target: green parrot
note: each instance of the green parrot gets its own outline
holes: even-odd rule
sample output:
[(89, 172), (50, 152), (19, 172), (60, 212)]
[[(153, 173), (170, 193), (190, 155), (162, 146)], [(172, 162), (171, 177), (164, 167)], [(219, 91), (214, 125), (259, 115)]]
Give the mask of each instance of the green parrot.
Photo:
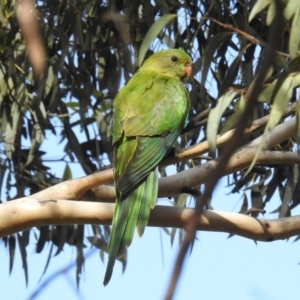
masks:
[(139, 235), (142, 236), (150, 215), (150, 209), (155, 206), (158, 190), (158, 176), (157, 166), (170, 150), (187, 122), (190, 105), (189, 95), (182, 81), (191, 75), (191, 59), (183, 50), (174, 49), (166, 50), (155, 53), (147, 59), (139, 70), (119, 92), (114, 101), (114, 109), (112, 133), (112, 141), (114, 145), (114, 180), (116, 191), (116, 202), (110, 239), (107, 247), (109, 258), (103, 284), (107, 285), (110, 280), (116, 258), (123, 255), (125, 247), (129, 247), (132, 242), (135, 226)]

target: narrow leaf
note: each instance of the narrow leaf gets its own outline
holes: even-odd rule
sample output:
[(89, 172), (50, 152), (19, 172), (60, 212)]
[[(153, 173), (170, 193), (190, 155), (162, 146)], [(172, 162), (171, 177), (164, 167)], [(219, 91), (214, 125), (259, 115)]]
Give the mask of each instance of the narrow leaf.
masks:
[(240, 117), (244, 110), (246, 106), (246, 100), (244, 95), (241, 95), (240, 99), (235, 103), (234, 108), (234, 113), (230, 116), (227, 119), (222, 127), (221, 132), (220, 130), (220, 135), (224, 134), (224, 133), (233, 128), (237, 121)]
[(68, 180), (72, 178), (72, 174), (71, 170), (68, 163), (67, 165), (66, 163), (66, 165), (63, 175), (62, 179), (65, 181), (66, 180)]
[(275, 16), (276, 12), (276, 5), (275, 1), (272, 1), (272, 2), (269, 7), (267, 12), (267, 16), (266, 21), (267, 25), (270, 25), (272, 22)]
[[(261, 209), (265, 206), (263, 204), (261, 192), (256, 188), (254, 188), (251, 192), (251, 200), (252, 208), (257, 208)], [(259, 213), (260, 212), (253, 212), (252, 215), (253, 217), (257, 217)]]
[(243, 196), (243, 202), (240, 210), (239, 213), (243, 213), (247, 211), (248, 209), (248, 199), (246, 193), (244, 193)]
[(33, 162), (34, 160), (37, 156), (38, 150), (44, 139), (44, 134), (39, 123), (36, 123), (32, 128), (32, 133), (31, 146), (27, 159), (25, 166), (26, 164), (26, 166)]
[(295, 72), (300, 68), (300, 56), (297, 56), (297, 57), (289, 61), (288, 65), (288, 69), (290, 73)]
[(203, 67), (202, 72), (201, 79), (201, 83), (204, 87), (208, 71), (210, 67), (215, 52), (223, 43), (227, 38), (233, 34), (229, 32), (224, 32), (217, 35), (209, 42), (208, 46), (205, 51), (205, 55), (204, 55), (202, 67)]
[(140, 48), (138, 62), (138, 63), (140, 67), (145, 57), (145, 55), (154, 39), (158, 36), (162, 29), (173, 19), (178, 16), (175, 14), (166, 14), (152, 24), (152, 25), (149, 29), (142, 43)]
[(209, 143), (209, 147), (211, 151), (215, 151), (216, 147), (216, 139), (220, 122), (223, 113), (226, 109), (228, 106), (236, 96), (238, 92), (234, 91), (229, 91), (229, 92), (220, 98), (218, 99), (217, 104), (214, 108), (212, 108), (208, 117), (207, 128), (207, 139)]
[(249, 16), (249, 22), (251, 22), (251, 21), (254, 17), (256, 15), (260, 12), (272, 2), (272, 0), (258, 0), (254, 6), (253, 7)]
[(9, 252), (9, 273), (10, 275), (13, 267), (13, 266), (15, 251), (16, 240), (14, 235), (10, 235), (8, 238)]
[(5, 133), (5, 152), (9, 159), (12, 159), (12, 153), (14, 152), (15, 146), (14, 146), (16, 138), (20, 133), (20, 129), (21, 115), (18, 104), (15, 101), (12, 106), (11, 113), (11, 120), (7, 123)]
[(40, 233), (36, 246), (36, 253), (41, 253), (45, 245), (49, 240), (50, 233), (49, 226), (41, 226), (40, 228), (39, 226)]
[(299, 9), (299, 1), (297, 0), (290, 0), (286, 2), (288, 3), (287, 4), (283, 12), (284, 17), (288, 20), (290, 20), (298, 9)]
[(39, 282), (40, 282), (44, 274), (45, 274), (50, 262), (52, 255), (53, 248), (54, 244), (52, 242), (51, 245), (49, 253), (47, 259), (46, 264), (44, 268), (43, 272), (39, 280)]
[(270, 117), (268, 124), (268, 129), (272, 129), (273, 128), (277, 125), (281, 118), (292, 95), (293, 89), (293, 77), (291, 77), (293, 76), (287, 77), (281, 86), (275, 97), (271, 112)]
[(281, 218), (286, 217), (290, 215), (290, 210), (289, 206), (290, 202), (292, 199), (295, 187), (296, 184), (294, 180), (294, 176), (293, 172), (289, 172), (289, 177), (287, 178), (287, 182), (285, 186), (284, 191), (281, 197), (282, 203), (279, 213), (279, 218)]
[(52, 87), (54, 80), (54, 73), (53, 68), (51, 65), (48, 69), (48, 74), (45, 84), (45, 95), (46, 97), (49, 93)]
[(298, 3), (298, 8), (293, 18), (290, 35), (289, 42), (289, 52), (291, 56), (291, 58), (295, 58), (297, 55), (298, 50), (300, 41), (300, 8)]
[(18, 243), (21, 256), (22, 262), (22, 264), (24, 271), (26, 286), (28, 285), (28, 273), (27, 258), (27, 254), (23, 239), (23, 238), (20, 233), (17, 233)]
[(298, 98), (298, 102), (296, 108), (296, 126), (297, 132), (300, 132), (300, 101)]
[(275, 80), (275, 81), (265, 87), (260, 94), (258, 98), (258, 101), (261, 102), (265, 102), (269, 103), (271, 100), (274, 90), (277, 80)]
[(234, 81), (239, 68), (239, 63), (240, 65), (242, 54), (245, 52), (243, 51), (239, 53), (239, 54), (232, 63), (227, 71), (219, 92), (218, 97), (219, 97), (224, 94), (227, 89), (232, 85)]

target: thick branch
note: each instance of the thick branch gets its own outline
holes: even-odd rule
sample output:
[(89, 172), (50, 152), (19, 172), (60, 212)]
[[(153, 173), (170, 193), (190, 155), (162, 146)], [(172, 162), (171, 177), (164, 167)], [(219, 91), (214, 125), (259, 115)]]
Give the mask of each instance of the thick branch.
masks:
[[(85, 194), (92, 188), (103, 185), (112, 181), (113, 177), (113, 169), (107, 169), (107, 170), (99, 172), (83, 177), (62, 182), (58, 184), (53, 186), (34, 194), (34, 197), (39, 200), (63, 199), (70, 200), (74, 199), (79, 200), (84, 198), (89, 200), (90, 195)], [(105, 185), (102, 189), (102, 193), (104, 196)]]
[[(161, 178), (159, 182), (159, 197), (170, 197), (182, 193), (183, 186), (194, 187), (204, 183), (209, 179), (210, 171), (215, 169), (220, 158), (218, 158), (190, 169), (183, 171), (171, 176)], [(259, 137), (235, 152), (230, 158), (224, 171), (224, 175), (227, 175), (242, 169), (250, 165), (256, 154), (258, 146), (262, 140), (262, 137)], [(266, 134), (263, 149), (270, 149), (284, 141), (292, 137), (296, 134), (296, 119), (295, 117), (277, 126), (272, 130)], [(300, 154), (293, 152), (273, 151), (266, 150), (261, 151), (257, 159), (256, 164), (284, 164), (288, 163), (293, 164), (300, 164)], [(189, 149), (185, 152), (182, 152), (187, 154), (180, 157), (180, 159), (185, 158), (199, 154), (203, 154), (201, 146), (199, 145), (207, 143), (205, 142), (197, 145), (197, 149)], [(97, 197), (102, 197), (101, 193), (96, 193)], [(105, 198), (108, 196), (108, 192), (106, 188)], [(109, 195), (114, 197), (113, 192)]]
[[(195, 158), (209, 151), (209, 145), (207, 141), (205, 141), (200, 143), (180, 150), (178, 153), (176, 158), (168, 158), (163, 161), (163, 165), (168, 165), (177, 163), (188, 159)], [(270, 142), (270, 144), (265, 149), (269, 148), (269, 149), (282, 142), (294, 136), (296, 132), (296, 118), (294, 117), (289, 120), (282, 123), (275, 127), (274, 129), (267, 133), (267, 136), (276, 136), (280, 131), (281, 135), (276, 138), (276, 140)], [(268, 123), (269, 115), (264, 117), (253, 122), (251, 126), (244, 131), (244, 136), (249, 135), (264, 127)], [(233, 129), (218, 137), (216, 142), (217, 148), (221, 147), (227, 143), (233, 135), (235, 130)], [(254, 146), (253, 143), (257, 143), (255, 145), (256, 147), (261, 140), (261, 136), (252, 142), (251, 146)], [(286, 111), (290, 113), (290, 108)], [(295, 109), (294, 105), (292, 109)]]
[[(161, 178), (159, 182), (159, 197), (169, 197), (181, 193), (183, 186), (195, 187), (208, 181), (211, 170), (215, 169), (217, 165), (218, 159), (216, 159), (193, 168), (186, 170), (171, 176)], [(296, 164), (300, 164), (300, 155), (296, 153), (292, 152), (270, 151), (261, 151), (257, 159), (257, 164), (283, 164), (287, 163)], [(250, 148), (248, 149), (243, 149), (235, 153), (230, 159), (224, 171), (224, 176), (249, 166), (256, 154), (258, 148)]]
[[(206, 182), (209, 178), (210, 170), (215, 169), (219, 159), (215, 159), (199, 166), (189, 169), (168, 177), (161, 178), (159, 185), (159, 196), (170, 196), (181, 193), (182, 187), (185, 186), (193, 187)], [(224, 171), (224, 175), (226, 175), (242, 169), (250, 165), (257, 152), (257, 148), (262, 140), (261, 136), (247, 145), (236, 151), (230, 158)], [(296, 119), (295, 117), (275, 127), (274, 129), (267, 133), (264, 143), (263, 149), (270, 149), (284, 141), (292, 137), (296, 134)], [(259, 155), (256, 164), (283, 164), (287, 163), (296, 164), (300, 164), (300, 154), (292, 152), (272, 151), (264, 150)], [(201, 152), (200, 146), (197, 151)], [(195, 150), (193, 149), (193, 154), (195, 154)], [(192, 154), (189, 152), (188, 156)]]
[[(29, 197), (8, 202), (0, 205), (0, 237), (36, 226), (50, 224), (85, 224), (89, 223), (110, 224), (114, 205), (101, 203), (66, 201), (79, 199), (100, 201), (107, 200), (114, 200), (115, 196), (114, 186), (104, 186), (103, 184), (112, 181), (113, 171), (110, 169), (77, 179), (66, 181)], [(216, 231), (222, 231), (258, 240), (282, 239), (299, 233), (298, 218), (291, 218), (269, 221), (232, 213), (204, 211), (199, 221), (198, 229)], [(159, 196), (170, 196), (181, 193), (184, 186), (193, 187), (205, 182), (210, 171), (216, 167), (218, 159), (216, 159), (196, 167), (165, 178), (160, 178)], [(193, 210), (158, 206), (152, 213), (149, 225), (158, 226), (183, 227), (186, 221), (192, 214)], [(229, 174), (249, 165), (256, 153), (257, 146), (261, 141), (261, 137), (236, 152), (230, 159), (227, 165), (225, 173)], [(271, 148), (294, 135), (296, 130), (295, 117), (278, 126), (268, 133), (263, 149)], [(274, 164), (287, 163), (300, 164), (300, 157), (297, 153), (291, 152), (273, 151), (263, 150), (259, 156), (256, 163), (265, 164)], [(91, 195), (86, 191), (96, 186)], [(62, 197), (66, 200), (54, 200)], [(167, 213), (168, 218), (164, 218)]]
[[(89, 200), (109, 202), (114, 200), (115, 196), (115, 191), (113, 186), (105, 186), (104, 184), (111, 182), (113, 178), (113, 172), (111, 168), (107, 170), (89, 175), (84, 177), (63, 182), (33, 195), (34, 198), (41, 200), (61, 199), (78, 200)], [(298, 154), (293, 152), (271, 151), (266, 150), (274, 147), (284, 141), (294, 136), (296, 132), (296, 117), (278, 125), (274, 129), (267, 133), (264, 147), (257, 160), (257, 164), (280, 164), (287, 163), (300, 164), (300, 158)], [(180, 172), (172, 176), (160, 179), (159, 197), (171, 196), (182, 193), (182, 188), (185, 186), (193, 187), (202, 184), (207, 180), (210, 169), (215, 169), (218, 158), (206, 163), (185, 171)], [(263, 137), (259, 137), (235, 152), (227, 164), (225, 176), (226, 175), (249, 166), (256, 153), (257, 148)], [(190, 158), (196, 157), (208, 151), (208, 144), (206, 141), (195, 146), (184, 149), (178, 154), (178, 158), (175, 162), (186, 160)], [(223, 143), (224, 139), (228, 140), (230, 133), (218, 138), (219, 145)], [(167, 165), (171, 162), (167, 157)], [(92, 188), (92, 193), (87, 192)]]
[[(59, 198), (69, 200), (79, 200), (105, 202), (113, 202), (115, 199), (115, 190), (114, 186), (100, 185), (94, 188), (92, 193), (88, 193), (83, 196), (82, 189), (85, 193), (85, 187), (84, 182), (88, 181), (91, 185), (96, 184), (99, 182), (108, 182), (112, 180), (113, 173), (111, 169), (97, 173), (85, 177), (63, 182), (31, 196), (39, 200), (49, 200)], [(199, 166), (183, 171), (171, 176), (165, 177), (159, 179), (159, 190), (158, 197), (168, 197), (183, 193), (184, 186), (193, 187), (203, 184), (207, 181), (210, 170), (215, 169), (217, 164), (218, 159), (215, 159)], [(300, 154), (293, 152), (271, 151), (264, 150), (260, 153), (257, 159), (257, 164), (284, 164), (288, 163), (293, 164), (300, 164)], [(257, 148), (253, 147), (249, 148), (244, 148), (237, 152), (231, 157), (225, 170), (225, 175), (235, 172), (249, 166), (256, 154)], [(92, 177), (91, 181), (88, 180)]]
[[(53, 224), (101, 224), (106, 225), (111, 223), (114, 209), (114, 204), (77, 201), (59, 200), (50, 200), (42, 201), (30, 197), (11, 201), (0, 205), (0, 235), (1, 237), (37, 226)], [(199, 218), (197, 229), (206, 231), (225, 232), (241, 236), (247, 238), (260, 241), (271, 241), (285, 239), (300, 234), (300, 216), (277, 219), (272, 219), (254, 218), (250, 216), (236, 213), (205, 210)], [(183, 228), (192, 215), (195, 210), (191, 209), (157, 205), (152, 211), (148, 225), (156, 227), (172, 227)]]

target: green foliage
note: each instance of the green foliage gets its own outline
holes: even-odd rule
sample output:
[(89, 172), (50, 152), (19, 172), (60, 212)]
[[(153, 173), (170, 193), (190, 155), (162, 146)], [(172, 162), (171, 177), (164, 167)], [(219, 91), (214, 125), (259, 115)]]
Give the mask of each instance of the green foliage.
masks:
[[(15, 14), (15, 1), (2, 1), (0, 7), (0, 187), (5, 198), (2, 202), (32, 194), (59, 182), (77, 176), (70, 168), (71, 163), (79, 163), (85, 173), (89, 174), (110, 164), (112, 150), (110, 128), (112, 102), (121, 86), (128, 80), (143, 60), (154, 51), (170, 47), (185, 49), (192, 56), (194, 76), (188, 82), (192, 105), (190, 120), (197, 120), (198, 114), (208, 108), (213, 108), (205, 126), (195, 126), (178, 141), (180, 148), (209, 138), (210, 146), (217, 158), (220, 154), (215, 142), (218, 134), (226, 132), (234, 126), (244, 108), (248, 96), (259, 69), (267, 41), (268, 31), (276, 12), (274, 1), (266, 0), (215, 0), (179, 1), (175, 0), (151, 1), (121, 1), (47, 0), (36, 2), (34, 14), (41, 24), (41, 37), (46, 50), (47, 66), (42, 78), (38, 80), (34, 77), (24, 41)], [(299, 97), (300, 73), (299, 42), (300, 4), (298, 0), (285, 0), (284, 5), (284, 18), (276, 50), (276, 58), (265, 79), (259, 101), (250, 117), (252, 121), (270, 114), (267, 129), (285, 121), (286, 117), (296, 115), (299, 121)], [(257, 165), (246, 175), (247, 170), (237, 171), (227, 178), (233, 193), (243, 192), (242, 210), (252, 206), (263, 209), (277, 190), (282, 202), (276, 211), (280, 217), (291, 215), (293, 208), (299, 205), (299, 166), (285, 165)], [(100, 249), (102, 259), (110, 232), (108, 226), (91, 226), (92, 234), (86, 238), (84, 225), (44, 226), (37, 229), (2, 238), (10, 257), (9, 270), (12, 271), (16, 248), (20, 250), (25, 276), (27, 282), (26, 247), (31, 239), (35, 239), (37, 253), (44, 251), (47, 243), (51, 244), (49, 257), (45, 264), (45, 272), (53, 253), (59, 254), (67, 243), (77, 250), (77, 283), (84, 263), (83, 250), (87, 243)], [(53, 158), (52, 149), (42, 147), (50, 139), (65, 146), (62, 154)], [(296, 138), (287, 140), (276, 147), (280, 151), (296, 151), (299, 142)], [(180, 163), (179, 171), (199, 165), (199, 158)], [(258, 136), (256, 132), (240, 140), (240, 147)], [(55, 174), (50, 165), (59, 162), (63, 165), (60, 174)], [(285, 108), (297, 102), (297, 108), (286, 115)], [(183, 196), (177, 205), (188, 205), (189, 201)], [(126, 263), (125, 256), (122, 261), (124, 267)], [(161, 167), (161, 174), (167, 172)], [(174, 240), (174, 232), (170, 235)]]
[(169, 22), (176, 17), (176, 15), (168, 14), (159, 18), (159, 20), (155, 21), (149, 29), (145, 37), (144, 38), (139, 51), (139, 61), (138, 65), (141, 66), (143, 62), (146, 53), (149, 49), (153, 41)]
[(217, 103), (215, 107), (211, 109), (208, 119), (207, 126), (207, 139), (209, 143), (210, 149), (210, 151), (215, 151), (216, 147), (216, 137), (219, 130), (219, 122), (215, 122), (218, 121), (222, 118), (223, 114), (227, 108), (231, 103), (233, 100), (237, 95), (237, 91), (229, 91), (229, 92), (220, 97), (217, 101)]

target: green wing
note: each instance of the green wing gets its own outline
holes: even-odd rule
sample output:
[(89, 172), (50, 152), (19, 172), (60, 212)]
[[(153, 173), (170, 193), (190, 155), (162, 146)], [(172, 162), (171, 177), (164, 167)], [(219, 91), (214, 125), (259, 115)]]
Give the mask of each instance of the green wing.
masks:
[(122, 256), (125, 248), (129, 246), (133, 237), (135, 226), (137, 226), (139, 235), (142, 235), (149, 218), (150, 210), (155, 205), (158, 189), (157, 166), (170, 149), (177, 138), (186, 122), (189, 105), (189, 97), (184, 86), (180, 81), (170, 77), (160, 75), (153, 72), (141, 72), (136, 74), (120, 92), (115, 100), (114, 107), (113, 134), (113, 142), (115, 146), (114, 157), (114, 178), (117, 198), (112, 226), (112, 231), (108, 245), (109, 259), (104, 279), (104, 286), (108, 283), (111, 277), (116, 257)]
[(189, 97), (185, 87), (182, 82), (173, 78), (156, 74), (152, 72), (143, 72), (135, 75), (121, 91), (116, 98), (114, 105), (114, 114), (113, 141), (115, 144), (115, 178), (116, 189), (122, 199), (125, 199), (147, 176), (158, 164), (168, 152), (179, 135), (187, 120), (187, 113), (189, 109)]

